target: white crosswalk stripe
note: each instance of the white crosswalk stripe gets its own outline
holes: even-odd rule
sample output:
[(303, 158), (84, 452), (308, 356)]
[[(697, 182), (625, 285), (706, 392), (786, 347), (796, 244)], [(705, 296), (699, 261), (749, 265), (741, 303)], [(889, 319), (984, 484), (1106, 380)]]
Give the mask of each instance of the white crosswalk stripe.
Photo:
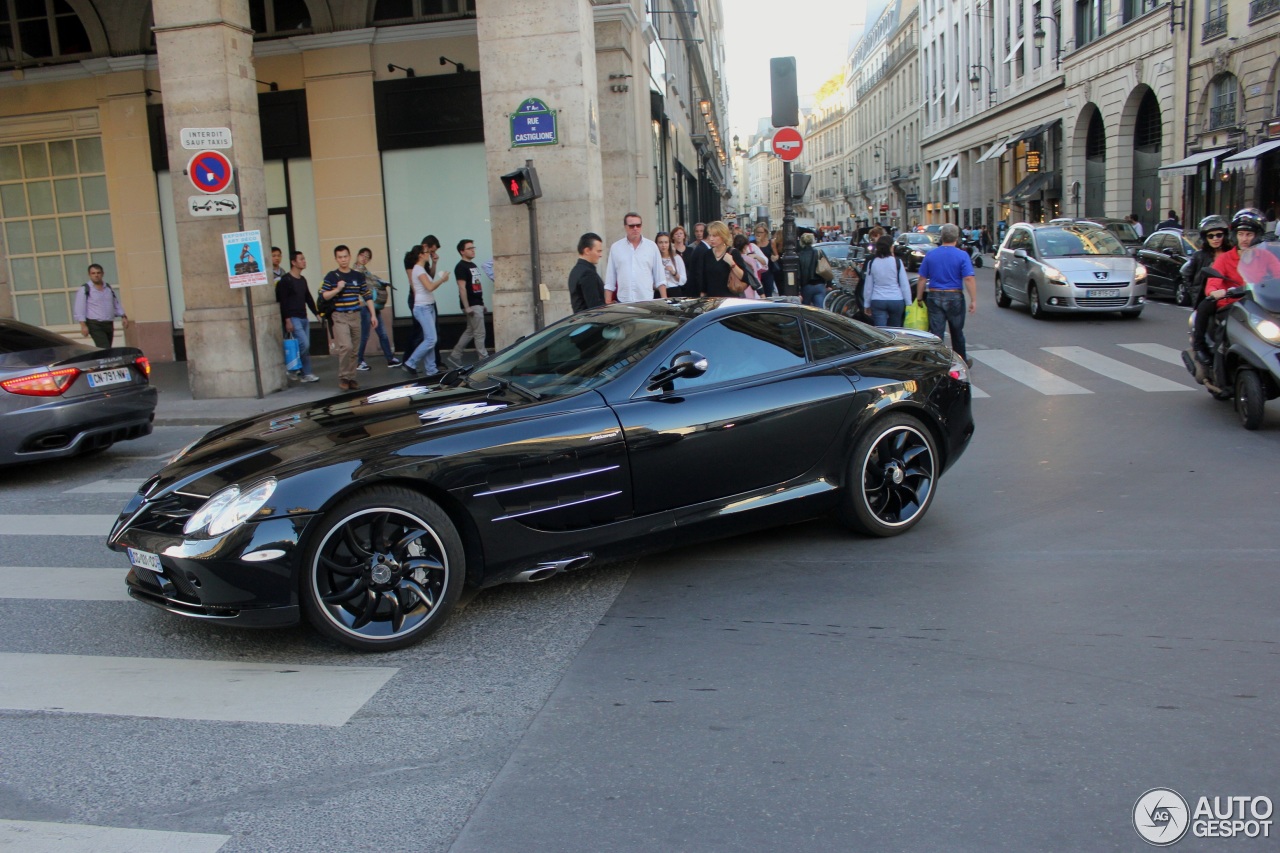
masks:
[(1044, 395), (1092, 394), (1093, 392), (1058, 376), (1005, 350), (993, 349), (991, 350), (977, 350), (970, 353), (972, 358), (1022, 384)]
[(1193, 386), (1172, 381), (1139, 369), (1120, 361), (1078, 346), (1059, 346), (1055, 347), (1041, 347), (1044, 351), (1072, 362), (1102, 375), (1144, 391), (1152, 392), (1189, 391), (1195, 390)]
[(1123, 343), (1118, 346), (1164, 362), (1172, 365), (1183, 366), (1180, 350), (1165, 345), (1153, 343)]
[(0, 850), (22, 851), (22, 853), (171, 853), (176, 850), (185, 853), (216, 853), (232, 836), (210, 834), (160, 831), (62, 823), (9, 820), (0, 820)]
[(44, 515), (6, 514), (0, 516), (0, 535), (87, 536), (106, 538), (119, 515)]
[(75, 601), (131, 601), (125, 589), (125, 579), (128, 569), (122, 566), (113, 568), (30, 567), (4, 566), (0, 568), (0, 599), (33, 599)]
[(137, 492), (144, 481), (140, 480), (98, 480), (65, 491), (66, 494), (103, 494), (132, 495)]

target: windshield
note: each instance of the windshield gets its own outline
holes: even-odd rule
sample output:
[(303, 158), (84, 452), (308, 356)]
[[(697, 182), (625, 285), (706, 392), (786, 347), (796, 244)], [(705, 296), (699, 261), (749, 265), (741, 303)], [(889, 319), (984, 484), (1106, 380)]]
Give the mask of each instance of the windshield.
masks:
[(1127, 251), (1111, 232), (1090, 226), (1071, 226), (1040, 228), (1035, 231), (1036, 246), (1040, 256), (1048, 258), (1060, 257), (1110, 255), (1125, 256)]
[(73, 345), (74, 342), (64, 337), (37, 327), (16, 323), (0, 322), (0, 353), (13, 353)]
[(850, 246), (845, 243), (824, 243), (817, 246), (829, 260), (843, 260), (848, 257)]
[(1246, 282), (1255, 301), (1269, 312), (1280, 313), (1280, 242), (1263, 242), (1241, 254), (1238, 270), (1242, 278)]
[(909, 244), (914, 245), (925, 245), (927, 246), (935, 244), (936, 240), (934, 235), (919, 233), (921, 234), (912, 234), (904, 235), (904, 241)]
[(510, 381), (543, 397), (565, 396), (591, 389), (610, 381), (641, 359), (685, 321), (681, 316), (655, 314), (641, 309), (613, 306), (580, 313), (564, 319), (484, 362), (466, 377), (470, 384), (482, 386), (487, 379)]

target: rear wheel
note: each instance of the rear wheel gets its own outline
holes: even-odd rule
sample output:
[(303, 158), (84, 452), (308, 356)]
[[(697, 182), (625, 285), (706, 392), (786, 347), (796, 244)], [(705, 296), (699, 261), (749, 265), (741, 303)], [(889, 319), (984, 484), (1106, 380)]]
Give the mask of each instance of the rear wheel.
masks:
[(1001, 308), (1008, 308), (1012, 303), (1012, 299), (1005, 292), (999, 276), (995, 278), (995, 301), (997, 306)]
[(974, 256), (972, 263), (975, 268), (983, 268), (983, 261), (982, 256), (979, 254)]
[(324, 518), (307, 549), (301, 586), (302, 605), (309, 621), (321, 634), (359, 651), (386, 651), (402, 648), (422, 640), (444, 623), (460, 594), (466, 569), (462, 542), (450, 518), (438, 505), (417, 493), (400, 487), (378, 487), (356, 494), (335, 507)]
[(1040, 320), (1044, 319), (1044, 314), (1043, 307), (1040, 302), (1038, 288), (1033, 284), (1028, 284), (1028, 308), (1030, 316), (1034, 319)]
[(880, 537), (894, 536), (909, 530), (924, 516), (933, 499), (935, 482), (940, 464), (933, 440), (926, 428), (916, 418), (903, 414), (891, 414), (872, 423), (857, 442), (849, 464), (839, 516), (842, 522), (858, 531)]
[(1257, 430), (1261, 424), (1264, 416), (1265, 394), (1261, 379), (1255, 370), (1238, 370), (1235, 380), (1235, 407), (1242, 426), (1248, 430)]
[(1191, 305), (1193, 298), (1190, 285), (1183, 276), (1179, 276), (1175, 289), (1174, 299), (1176, 304), (1180, 306), (1187, 306)]

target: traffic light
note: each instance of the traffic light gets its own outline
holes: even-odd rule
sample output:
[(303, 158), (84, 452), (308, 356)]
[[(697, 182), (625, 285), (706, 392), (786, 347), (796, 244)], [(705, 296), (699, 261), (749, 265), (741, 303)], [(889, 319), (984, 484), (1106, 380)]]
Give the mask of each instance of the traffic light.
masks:
[(512, 204), (523, 204), (541, 197), (541, 192), (536, 169), (531, 166), (519, 167), (516, 171), (501, 176), (501, 181), (508, 198)]
[(773, 127), (798, 127), (798, 95), (796, 69), (796, 61), (794, 57), (776, 57), (770, 59), (771, 91), (771, 123)]
[(812, 177), (811, 175), (793, 170), (791, 174), (792, 182), (792, 198), (797, 200), (802, 199), (807, 191)]

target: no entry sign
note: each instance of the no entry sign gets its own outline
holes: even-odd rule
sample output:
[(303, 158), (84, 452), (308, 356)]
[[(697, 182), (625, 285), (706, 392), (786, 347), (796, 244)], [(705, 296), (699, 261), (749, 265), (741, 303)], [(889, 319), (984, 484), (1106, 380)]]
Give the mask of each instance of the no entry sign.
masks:
[(195, 188), (205, 193), (212, 194), (222, 193), (231, 183), (233, 174), (232, 166), (228, 158), (217, 150), (198, 151), (190, 160), (187, 169), (188, 176)]
[(803, 149), (803, 138), (799, 131), (791, 127), (781, 127), (775, 133), (772, 140), (772, 148), (775, 154), (784, 161), (792, 161), (799, 157)]

